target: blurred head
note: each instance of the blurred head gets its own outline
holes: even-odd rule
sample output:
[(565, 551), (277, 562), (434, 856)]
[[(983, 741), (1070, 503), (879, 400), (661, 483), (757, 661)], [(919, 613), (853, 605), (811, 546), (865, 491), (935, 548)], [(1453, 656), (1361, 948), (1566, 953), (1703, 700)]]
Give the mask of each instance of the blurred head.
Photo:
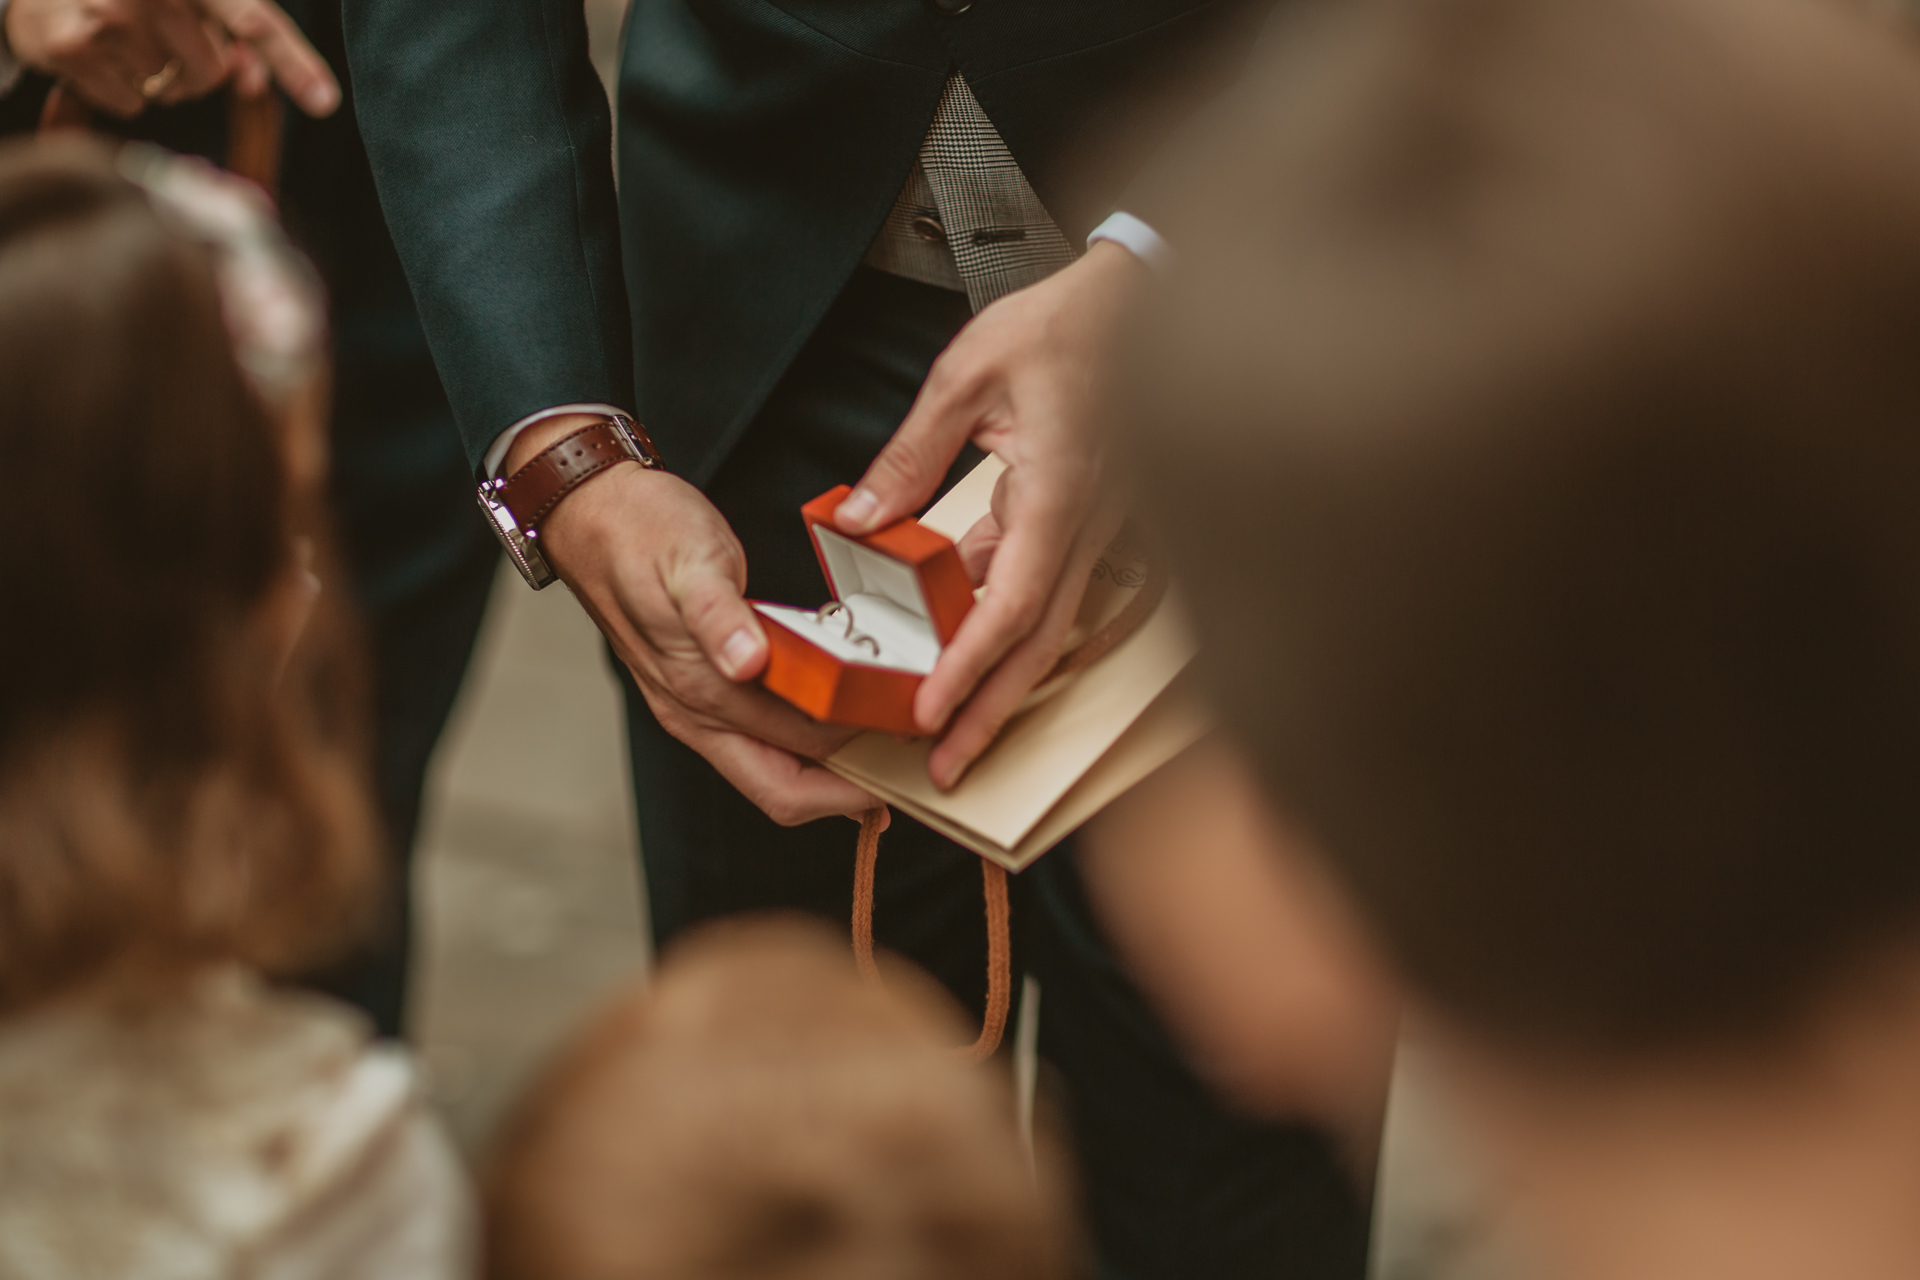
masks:
[(1499, 1043), (1619, 1059), (1773, 1036), (1850, 978), (1913, 944), (1920, 911), (1920, 362), (1920, 79), (1909, 51), (1846, 10), (1790, 0), (1387, 0), (1317, 12), (1172, 177), (1188, 194), (1165, 228), (1188, 267), (1153, 324), (1135, 424), (1205, 637), (1204, 675), (1272, 796), (1330, 859), (1412, 981), (1448, 1016)]
[(649, 987), (630, 990), (593, 1021), (535, 1086), (493, 1159), (488, 1200), (488, 1273), (500, 1280), (969, 1280), (1050, 1280), (1070, 1274), (1066, 1198), (1044, 1160), (1036, 1176), (1016, 1139), (1013, 1100), (1004, 1077), (957, 1059), (967, 1033), (946, 995), (918, 970), (889, 971), (884, 992), (857, 978), (843, 939), (813, 924), (777, 919), (717, 925), (675, 947)]
[[(374, 871), (354, 680), (330, 610), (311, 616), (320, 495), (318, 311), (280, 319), (281, 378), (262, 375), (250, 329), (268, 315), (244, 296), (252, 276), (231, 274), (243, 233), (266, 238), (270, 225), (245, 218), (246, 199), (151, 153), (115, 154), (85, 142), (31, 141), (0, 150), (0, 451), (7, 458), (8, 604), (0, 631), (0, 1010), (112, 976), (149, 980), (209, 962), (236, 960), (275, 970), (305, 965), (344, 943)], [(206, 215), (183, 203), (211, 188)]]

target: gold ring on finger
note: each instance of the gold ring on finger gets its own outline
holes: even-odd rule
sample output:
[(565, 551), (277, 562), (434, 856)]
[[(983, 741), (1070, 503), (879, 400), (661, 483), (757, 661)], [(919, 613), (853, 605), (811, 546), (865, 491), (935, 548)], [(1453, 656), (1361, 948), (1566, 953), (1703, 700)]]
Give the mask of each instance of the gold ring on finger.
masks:
[(146, 100), (153, 101), (166, 91), (178, 77), (181, 70), (181, 62), (177, 57), (168, 61), (161, 70), (147, 77), (141, 84), (141, 93)]

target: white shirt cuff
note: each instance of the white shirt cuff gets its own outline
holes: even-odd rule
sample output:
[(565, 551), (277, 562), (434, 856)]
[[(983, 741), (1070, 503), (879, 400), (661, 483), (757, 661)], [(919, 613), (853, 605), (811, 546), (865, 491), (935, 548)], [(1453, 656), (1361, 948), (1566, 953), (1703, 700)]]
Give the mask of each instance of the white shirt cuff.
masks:
[(1111, 241), (1127, 249), (1158, 273), (1172, 269), (1174, 255), (1172, 248), (1152, 227), (1133, 215), (1123, 212), (1115, 212), (1088, 235), (1088, 247), (1101, 240)]
[(559, 416), (571, 414), (583, 414), (624, 415), (624, 411), (605, 404), (568, 404), (545, 409), (519, 420), (496, 437), (483, 458), (483, 467), (487, 479), (495, 478), (513, 443), (522, 431), (539, 422)]

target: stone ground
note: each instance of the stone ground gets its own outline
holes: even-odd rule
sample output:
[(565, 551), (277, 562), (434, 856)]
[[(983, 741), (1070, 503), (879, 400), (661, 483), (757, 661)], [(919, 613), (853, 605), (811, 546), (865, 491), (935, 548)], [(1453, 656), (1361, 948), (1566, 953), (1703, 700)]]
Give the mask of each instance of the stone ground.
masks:
[(533, 594), (504, 563), (469, 677), (431, 770), (416, 871), (420, 921), (412, 1031), (426, 1065), (432, 1092), (465, 1150), (477, 1152), (505, 1103), (565, 1029), (618, 984), (644, 974), (648, 951), (618, 695), (598, 633), (562, 585)]

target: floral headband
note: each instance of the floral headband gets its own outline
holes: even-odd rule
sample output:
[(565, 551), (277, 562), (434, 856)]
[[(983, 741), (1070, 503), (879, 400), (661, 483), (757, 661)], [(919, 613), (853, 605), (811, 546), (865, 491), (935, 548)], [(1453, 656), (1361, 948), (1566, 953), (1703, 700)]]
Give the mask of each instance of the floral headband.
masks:
[(117, 166), (124, 177), (144, 189), (158, 214), (175, 231), (211, 249), (224, 318), (239, 365), (257, 393), (270, 407), (283, 407), (323, 372), (326, 346), (325, 294), (310, 264), (288, 241), (266, 196), (252, 184), (225, 173), (205, 161), (178, 155), (152, 145), (136, 143), (123, 147)]

